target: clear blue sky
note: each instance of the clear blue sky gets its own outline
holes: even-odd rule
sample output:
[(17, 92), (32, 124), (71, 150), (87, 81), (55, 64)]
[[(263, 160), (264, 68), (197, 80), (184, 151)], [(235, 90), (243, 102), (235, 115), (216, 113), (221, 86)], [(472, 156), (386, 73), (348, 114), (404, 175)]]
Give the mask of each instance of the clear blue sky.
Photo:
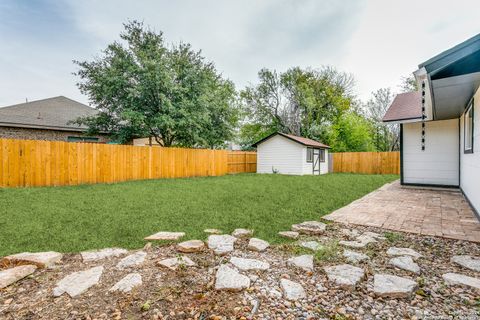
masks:
[(59, 95), (64, 95), (87, 104), (87, 98), (81, 95), (75, 84), (77, 79), (71, 74), (77, 69), (71, 60), (91, 60), (110, 42), (117, 39), (123, 23), (130, 19), (142, 20), (155, 29), (163, 31), (167, 42), (185, 41), (202, 50), (205, 56), (216, 63), (217, 68), (227, 77), (234, 81), (238, 89), (256, 81), (258, 70), (263, 67), (285, 70), (292, 66), (310, 66), (333, 65), (341, 70), (353, 73), (357, 81), (356, 92), (363, 99), (367, 99), (371, 91), (384, 87), (398, 89), (399, 79), (415, 70), (417, 64), (446, 49), (480, 32), (480, 1), (417, 1), (359, 0), (355, 1), (285, 0), (188, 0), (166, 1), (76, 0), (70, 1), (36, 0), (1, 0), (0, 8), (0, 106)]

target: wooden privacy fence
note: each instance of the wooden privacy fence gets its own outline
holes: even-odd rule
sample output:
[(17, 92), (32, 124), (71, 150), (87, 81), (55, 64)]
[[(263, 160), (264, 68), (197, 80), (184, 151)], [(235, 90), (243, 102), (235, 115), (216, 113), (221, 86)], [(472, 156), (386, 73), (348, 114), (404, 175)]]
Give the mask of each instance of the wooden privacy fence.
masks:
[(257, 153), (255, 152), (232, 151), (228, 153), (228, 173), (237, 173), (252, 172), (256, 172), (257, 160)]
[(73, 143), (54, 141), (0, 139), (0, 187), (35, 186), (54, 186), (118, 182), (130, 180), (206, 176), (220, 176), (228, 173), (253, 172), (257, 168), (250, 163), (257, 157), (250, 152), (232, 152), (224, 150), (149, 147), (82, 143)]
[(400, 152), (346, 152), (344, 153), (333, 153), (333, 172), (363, 173), (366, 174), (400, 174)]

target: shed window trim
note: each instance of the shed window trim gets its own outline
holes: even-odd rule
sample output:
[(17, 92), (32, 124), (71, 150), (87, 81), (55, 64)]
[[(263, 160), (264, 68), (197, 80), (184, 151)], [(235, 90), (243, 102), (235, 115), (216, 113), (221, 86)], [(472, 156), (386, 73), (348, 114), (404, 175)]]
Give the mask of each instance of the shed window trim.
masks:
[(319, 156), (320, 160), (319, 161), (323, 163), (325, 162), (325, 149), (319, 149)]
[(307, 154), (307, 163), (312, 163), (313, 161), (313, 148), (309, 148), (308, 146), (306, 150)]
[(473, 99), (472, 101), (467, 108), (464, 115), (464, 154), (473, 153), (474, 145), (474, 104)]

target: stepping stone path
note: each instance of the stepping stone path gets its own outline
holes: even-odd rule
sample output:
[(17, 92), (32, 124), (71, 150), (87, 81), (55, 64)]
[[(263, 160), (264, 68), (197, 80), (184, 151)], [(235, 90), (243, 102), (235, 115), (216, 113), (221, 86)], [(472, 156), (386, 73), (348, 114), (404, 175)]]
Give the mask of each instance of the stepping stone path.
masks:
[(278, 233), (281, 237), (292, 239), (298, 239), (299, 235), (299, 232), (293, 231), (282, 231)]
[(66, 292), (72, 298), (79, 295), (83, 293), (91, 287), (97, 284), (99, 281), (104, 269), (103, 266), (99, 266), (83, 271), (75, 272), (67, 276), (58, 282), (53, 290), (53, 296), (59, 296)]
[(236, 237), (237, 238), (247, 238), (252, 236), (253, 234), (253, 230), (245, 229), (244, 229), (238, 228), (240, 229), (236, 229), (232, 232), (232, 236)]
[(189, 267), (197, 265), (192, 261), (192, 260), (185, 256), (181, 256), (181, 257), (170, 258), (159, 261), (158, 264), (159, 264), (172, 270), (176, 270), (178, 267), (182, 266)]
[(447, 273), (442, 275), (442, 277), (447, 285), (460, 285), (470, 287), (475, 289), (480, 290), (480, 279), (456, 273)]
[(285, 299), (292, 301), (297, 301), (297, 300), (306, 298), (306, 294), (304, 289), (301, 284), (298, 283), (287, 279), (281, 279), (280, 281), (280, 285), (282, 289), (284, 296)]
[(116, 266), (117, 269), (123, 269), (127, 268), (142, 265), (147, 255), (147, 253), (143, 251), (140, 251), (129, 255), (121, 260), (119, 262)]
[(140, 274), (138, 273), (130, 273), (123, 278), (114, 285), (110, 290), (111, 291), (118, 291), (126, 293), (131, 291), (134, 288), (138, 286), (142, 285), (142, 278)]
[(295, 231), (300, 233), (307, 234), (315, 235), (324, 233), (326, 229), (326, 224), (322, 223), (318, 221), (307, 221), (299, 224), (296, 224), (292, 225), (292, 231)]
[(204, 229), (204, 232), (208, 234), (221, 234), (222, 232), (221, 230), (217, 229)]
[(234, 243), (236, 242), (237, 238), (234, 237), (229, 235), (210, 235), (208, 238), (208, 247), (213, 250), (215, 254), (220, 255), (224, 255), (234, 250)]
[(475, 271), (480, 272), (480, 258), (478, 257), (474, 257), (467, 255), (459, 255), (451, 257), (451, 261), (471, 270)]
[(117, 257), (127, 253), (129, 252), (125, 249), (117, 248), (105, 248), (105, 249), (90, 251), (81, 252), (82, 260), (85, 262), (96, 261), (107, 258), (112, 257)]
[(410, 256), (415, 260), (421, 257), (422, 257), (422, 255), (414, 250), (410, 248), (404, 248), (390, 247), (387, 251), (387, 255), (392, 256)]
[(401, 256), (390, 259), (389, 263), (394, 266), (398, 268), (418, 274), (420, 273), (420, 268), (418, 264), (414, 262), (414, 261), (411, 256)]
[(307, 271), (313, 271), (314, 267), (313, 260), (313, 255), (302, 255), (300, 256), (299, 256), (288, 259), (287, 264), (293, 266), (300, 268)]
[(241, 274), (236, 270), (225, 265), (221, 265), (218, 269), (216, 274), (215, 285), (215, 289), (218, 290), (236, 291), (240, 291), (249, 287), (250, 285), (250, 281), (249, 277)]
[(349, 250), (344, 250), (343, 255), (349, 263), (356, 263), (369, 259), (369, 257), (365, 254)]
[(383, 297), (400, 298), (410, 297), (417, 287), (417, 283), (411, 279), (385, 274), (374, 274), (374, 293), (378, 296)]
[(21, 265), (23, 266), (19, 266), (12, 268), (0, 271), (0, 289), (2, 289), (28, 276), (32, 274), (37, 268), (35, 265)]
[(301, 241), (300, 246), (311, 250), (316, 251), (322, 248), (323, 246), (319, 243), (316, 241), (305, 241), (307, 242), (302, 242)]
[(250, 250), (260, 252), (265, 251), (270, 245), (268, 242), (261, 239), (255, 238), (251, 238), (249, 241), (247, 248)]
[(178, 244), (177, 245), (177, 250), (181, 252), (188, 253), (199, 252), (203, 250), (204, 250), (205, 246), (204, 242), (200, 240), (190, 240), (188, 241), (182, 242)]
[(57, 263), (61, 260), (63, 255), (57, 252), (50, 251), (48, 252), (43, 252), (33, 253), (27, 252), (6, 256), (1, 260), (13, 263), (27, 263), (36, 265), (39, 268), (47, 268), (52, 266)]
[(241, 270), (247, 271), (250, 270), (266, 270), (270, 268), (270, 264), (266, 262), (254, 259), (250, 259), (235, 257), (231, 257), (230, 261), (234, 266)]
[(342, 288), (353, 289), (358, 282), (364, 277), (365, 273), (364, 269), (347, 264), (332, 266), (328, 267), (324, 267), (327, 277), (330, 281), (334, 282)]
[(144, 238), (144, 240), (166, 240), (173, 241), (178, 240), (186, 235), (185, 234), (184, 232), (175, 232), (161, 231), (159, 232)]

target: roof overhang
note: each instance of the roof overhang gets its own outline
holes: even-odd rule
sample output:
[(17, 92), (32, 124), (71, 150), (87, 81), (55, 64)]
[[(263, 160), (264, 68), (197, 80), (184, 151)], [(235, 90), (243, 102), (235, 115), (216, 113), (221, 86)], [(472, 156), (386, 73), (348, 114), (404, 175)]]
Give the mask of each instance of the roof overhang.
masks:
[(434, 120), (443, 120), (457, 118), (462, 114), (465, 108), (474, 94), (480, 86), (480, 34), (450, 49), (445, 51), (434, 57), (419, 65), (419, 69), (413, 73), (420, 85), (425, 80), (426, 88), (426, 110), (431, 112)]

